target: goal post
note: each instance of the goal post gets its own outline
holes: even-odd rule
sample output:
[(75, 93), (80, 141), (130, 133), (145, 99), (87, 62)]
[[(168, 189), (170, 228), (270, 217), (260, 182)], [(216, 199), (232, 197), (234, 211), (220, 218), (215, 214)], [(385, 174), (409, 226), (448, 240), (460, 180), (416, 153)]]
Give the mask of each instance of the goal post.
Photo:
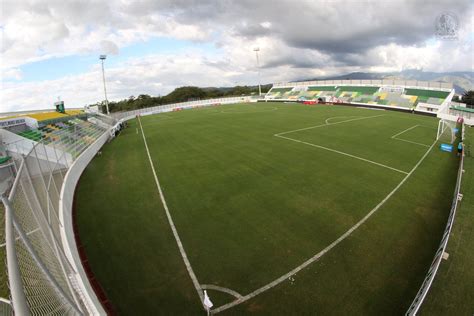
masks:
[(442, 142), (447, 143), (453, 144), (455, 142), (456, 138), (456, 130), (457, 122), (452, 121), (448, 120), (442, 119), (438, 122), (437, 136), (437, 140)]

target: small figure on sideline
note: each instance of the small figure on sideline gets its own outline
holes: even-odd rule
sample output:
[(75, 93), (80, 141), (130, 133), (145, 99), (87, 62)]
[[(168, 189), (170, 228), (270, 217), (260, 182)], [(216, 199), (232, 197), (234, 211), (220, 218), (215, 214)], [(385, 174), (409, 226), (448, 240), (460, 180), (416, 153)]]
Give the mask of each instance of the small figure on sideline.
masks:
[(461, 156), (462, 154), (463, 149), (463, 145), (462, 140), (461, 140), (458, 145), (457, 149), (458, 151), (457, 156)]

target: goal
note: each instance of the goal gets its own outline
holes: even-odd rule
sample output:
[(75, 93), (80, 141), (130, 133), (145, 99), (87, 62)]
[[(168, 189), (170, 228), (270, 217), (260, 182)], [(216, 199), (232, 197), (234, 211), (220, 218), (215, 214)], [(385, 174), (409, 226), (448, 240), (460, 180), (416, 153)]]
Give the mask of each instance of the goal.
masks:
[(453, 144), (454, 143), (456, 139), (457, 127), (457, 123), (453, 121), (442, 119), (441, 119), (438, 124), (437, 136), (437, 140), (441, 141), (441, 142)]

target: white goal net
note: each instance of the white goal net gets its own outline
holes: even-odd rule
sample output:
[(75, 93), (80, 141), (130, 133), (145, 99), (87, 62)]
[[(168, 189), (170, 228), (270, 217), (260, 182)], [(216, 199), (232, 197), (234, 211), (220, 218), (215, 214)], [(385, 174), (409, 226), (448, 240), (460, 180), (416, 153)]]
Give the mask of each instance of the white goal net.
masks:
[(452, 144), (456, 141), (457, 123), (453, 121), (442, 119), (438, 122), (437, 139), (438, 140), (443, 143), (447, 143)]

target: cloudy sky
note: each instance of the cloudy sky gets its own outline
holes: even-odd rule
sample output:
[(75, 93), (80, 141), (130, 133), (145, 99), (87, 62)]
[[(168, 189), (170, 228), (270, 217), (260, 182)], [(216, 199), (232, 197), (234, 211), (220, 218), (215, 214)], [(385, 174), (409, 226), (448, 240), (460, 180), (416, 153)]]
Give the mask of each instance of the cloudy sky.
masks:
[[(59, 96), (70, 107), (80, 107), (103, 99), (99, 54), (107, 54), (106, 73), (110, 100), (117, 100), (140, 94), (163, 95), (182, 85), (213, 86), (247, 85), (258, 83), (254, 47), (260, 48), (262, 82), (268, 83), (340, 74), (355, 71), (395, 71), (414, 68), (430, 71), (473, 71), (474, 8), (471, 0), (422, 1), (406, 0), (349, 1), (291, 0), (135, 0), (52, 0), (48, 1), (2, 0), (0, 4), (0, 26), (1, 36), (0, 57), (1, 93), (0, 112), (49, 108)], [(447, 12), (456, 22), (456, 35), (449, 41), (436, 35), (437, 18)]]

